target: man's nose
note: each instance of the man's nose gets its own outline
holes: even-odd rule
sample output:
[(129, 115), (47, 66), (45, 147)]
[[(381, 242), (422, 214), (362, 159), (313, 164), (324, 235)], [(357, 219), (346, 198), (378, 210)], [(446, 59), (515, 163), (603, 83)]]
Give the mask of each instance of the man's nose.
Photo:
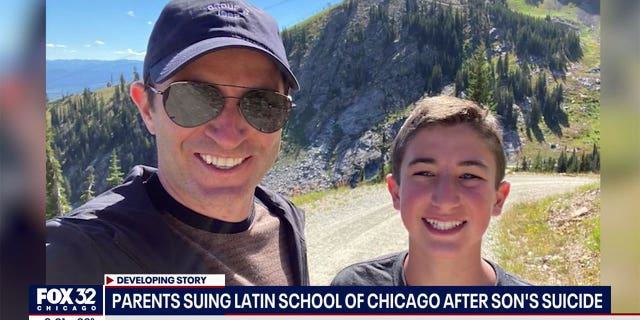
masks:
[(242, 143), (246, 139), (250, 126), (240, 112), (238, 104), (239, 100), (236, 98), (230, 97), (232, 98), (225, 98), (223, 110), (221, 112), (218, 116), (204, 124), (206, 126), (205, 131), (206, 135), (215, 140), (218, 145), (224, 149), (233, 149)]

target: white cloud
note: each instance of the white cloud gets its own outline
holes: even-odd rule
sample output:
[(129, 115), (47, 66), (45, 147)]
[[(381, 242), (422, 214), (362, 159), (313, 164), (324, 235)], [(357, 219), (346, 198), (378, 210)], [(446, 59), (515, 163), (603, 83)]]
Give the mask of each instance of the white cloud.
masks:
[(96, 40), (94, 43), (98, 45), (103, 45), (106, 43), (100, 40)]
[(135, 15), (134, 11), (131, 11), (131, 10), (127, 12), (127, 15), (131, 17), (135, 17)]
[(50, 43), (48, 43), (47, 42), (46, 47), (51, 48), (64, 48), (68, 47), (66, 45)]
[(144, 56), (146, 53), (146, 51), (140, 51), (140, 52), (132, 50), (132, 49), (129, 48), (123, 51), (115, 51), (114, 53), (119, 55), (136, 56)]
[(147, 21), (148, 26), (149, 25), (152, 25), (154, 23), (151, 21)]
[(87, 48), (90, 48), (91, 46), (91, 44), (84, 44), (83, 46)]

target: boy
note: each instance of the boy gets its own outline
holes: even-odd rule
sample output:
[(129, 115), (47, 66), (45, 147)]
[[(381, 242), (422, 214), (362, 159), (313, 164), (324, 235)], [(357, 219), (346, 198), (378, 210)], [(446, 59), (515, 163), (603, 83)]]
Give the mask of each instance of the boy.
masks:
[(473, 102), (452, 97), (443, 96), (421, 100), (400, 129), (392, 147), (392, 173), (387, 176), (387, 185), (395, 209), (400, 211), (403, 223), (409, 234), (409, 246), (408, 251), (385, 256), (369, 261), (354, 264), (340, 271), (331, 285), (395, 286), (480, 285), (530, 285), (517, 277), (508, 273), (496, 264), (481, 257), (481, 242), (491, 217), (499, 215), (510, 189), (510, 184), (503, 180), (505, 172), (505, 158), (502, 146), (502, 134), (497, 120)]

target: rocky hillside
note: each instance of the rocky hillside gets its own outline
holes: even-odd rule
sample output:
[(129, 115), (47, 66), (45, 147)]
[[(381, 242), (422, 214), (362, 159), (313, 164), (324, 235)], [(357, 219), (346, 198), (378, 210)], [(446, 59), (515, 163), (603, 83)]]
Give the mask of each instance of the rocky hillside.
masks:
[[(547, 7), (548, 1), (525, 1), (538, 6), (508, 0), (346, 0), (282, 32), (291, 65), (301, 84), (301, 91), (292, 93), (296, 106), (283, 133), (282, 155), (264, 181), (267, 185), (289, 196), (379, 178), (384, 175), (389, 158), (388, 149), (395, 134), (414, 103), (426, 96), (441, 94), (466, 96), (475, 77), (488, 80), (494, 101), (490, 105), (505, 127), (505, 148), (513, 161), (524, 150), (547, 145), (559, 150), (558, 145), (569, 146), (576, 144), (592, 147), (599, 139), (599, 41), (584, 42), (585, 37), (577, 35), (598, 31), (599, 8), (585, 5), (597, 2), (593, 0), (553, 1), (558, 7)], [(94, 92), (86, 88), (82, 94), (53, 101), (49, 106), (54, 147), (59, 158), (71, 203), (78, 204), (91, 166), (95, 169), (95, 194), (105, 190), (111, 151), (115, 152), (125, 173), (134, 164), (155, 165), (155, 149), (152, 138), (146, 132), (127, 94), (129, 85), (121, 78), (110, 87)], [(533, 12), (536, 17), (514, 12), (510, 7), (513, 2)]]
[[(556, 67), (552, 47), (541, 47), (538, 52), (520, 49), (523, 40), (514, 35), (525, 34), (537, 35), (533, 31), (541, 24), (561, 26), (560, 30), (579, 31), (582, 25), (564, 18), (529, 19), (506, 8), (504, 1), (481, 2), (477, 1), (349, 0), (283, 32), (292, 67), (300, 79), (302, 90), (293, 96), (297, 106), (286, 132), (285, 153), (265, 181), (268, 185), (288, 194), (294, 194), (341, 185), (353, 185), (361, 181), (380, 177), (389, 158), (388, 147), (413, 103), (427, 95), (444, 94), (464, 96), (466, 91), (456, 92), (455, 85), (479, 42), (487, 43), (486, 55), (495, 64), (498, 57), (510, 56), (513, 65), (530, 69), (525, 72), (530, 82), (539, 74), (548, 74), (547, 86), (577, 77), (571, 73), (580, 60), (578, 56), (564, 66)], [(533, 92), (509, 104), (518, 120), (515, 126), (505, 125), (505, 148), (512, 161), (520, 151), (524, 140), (528, 139), (523, 132), (534, 110)], [(578, 10), (583, 23), (593, 26), (594, 8), (588, 6), (590, 11)], [(580, 86), (596, 86), (594, 77), (583, 77)], [(544, 128), (534, 133), (538, 141), (544, 140)], [(438, 84), (434, 84), (435, 65), (441, 72)], [(553, 33), (565, 45), (569, 42), (559, 33)], [(564, 104), (564, 111), (574, 107)], [(562, 128), (555, 128), (561, 136)], [(568, 128), (570, 119), (563, 126)]]

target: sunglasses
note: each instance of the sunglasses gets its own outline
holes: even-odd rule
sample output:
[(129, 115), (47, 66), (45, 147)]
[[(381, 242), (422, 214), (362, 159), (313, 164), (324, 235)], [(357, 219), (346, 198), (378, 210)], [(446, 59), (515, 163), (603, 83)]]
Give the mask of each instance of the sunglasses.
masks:
[[(213, 84), (187, 81), (172, 82), (163, 92), (147, 85), (153, 93), (162, 95), (164, 108), (169, 118), (176, 124), (182, 127), (189, 128), (199, 126), (217, 117), (222, 111), (224, 107), (224, 99), (239, 99), (239, 108), (242, 115), (251, 126), (264, 133), (272, 133), (278, 131), (284, 126), (293, 107), (291, 97), (277, 92), (232, 85)], [(217, 86), (222, 86), (251, 89), (240, 97), (224, 96)]]

